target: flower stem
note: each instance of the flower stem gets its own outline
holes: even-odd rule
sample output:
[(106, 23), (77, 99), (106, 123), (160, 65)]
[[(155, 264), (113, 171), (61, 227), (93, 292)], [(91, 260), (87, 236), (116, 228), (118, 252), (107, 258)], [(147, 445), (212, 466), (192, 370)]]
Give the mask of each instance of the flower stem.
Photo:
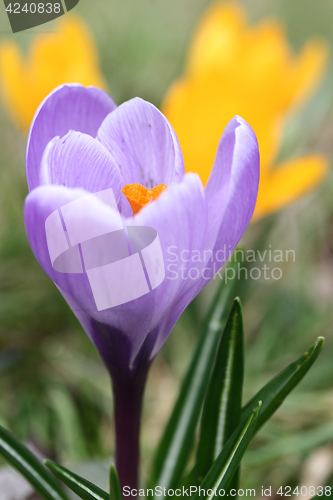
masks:
[[(118, 381), (113, 378), (113, 388), (115, 408), (116, 446), (116, 467), (119, 477), (122, 489), (126, 486), (134, 489), (138, 489), (138, 479), (140, 452), (139, 444), (140, 434), (140, 424), (143, 395), (146, 377), (146, 374), (137, 374), (137, 376), (129, 376)], [(132, 496), (127, 496), (127, 498), (132, 498)]]

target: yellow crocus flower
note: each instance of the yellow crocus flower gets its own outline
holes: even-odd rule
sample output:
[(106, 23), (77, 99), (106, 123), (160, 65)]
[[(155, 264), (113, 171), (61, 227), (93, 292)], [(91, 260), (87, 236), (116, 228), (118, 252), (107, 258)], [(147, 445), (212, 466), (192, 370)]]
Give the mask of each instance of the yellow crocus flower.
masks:
[(205, 184), (209, 176), (221, 134), (225, 126), (235, 114), (240, 115), (251, 125), (257, 135), (261, 158), (261, 177), (257, 204), (254, 218), (262, 217), (288, 204), (316, 186), (324, 177), (328, 169), (328, 161), (324, 156), (317, 154), (293, 158), (276, 165), (275, 162), (281, 146), (285, 117), (305, 101), (320, 81), (327, 62), (328, 48), (324, 42), (317, 40), (309, 40), (299, 54), (295, 55), (289, 45), (282, 25), (275, 20), (266, 19), (254, 26), (249, 26), (243, 8), (237, 3), (216, 2), (210, 7), (197, 27), (190, 47), (185, 75), (173, 84), (167, 93), (162, 108), (178, 135), (185, 159), (185, 170), (198, 173)]
[(8, 39), (0, 42), (0, 84), (4, 102), (13, 118), (23, 130), (27, 131), (37, 108), (43, 99), (56, 87), (64, 83), (73, 82), (106, 88), (106, 84), (101, 72), (97, 50), (92, 36), (85, 22), (77, 16), (67, 15), (57, 21), (54, 33), (46, 34), (39, 34), (33, 38), (26, 58), (22, 53), (18, 45), (13, 41)]

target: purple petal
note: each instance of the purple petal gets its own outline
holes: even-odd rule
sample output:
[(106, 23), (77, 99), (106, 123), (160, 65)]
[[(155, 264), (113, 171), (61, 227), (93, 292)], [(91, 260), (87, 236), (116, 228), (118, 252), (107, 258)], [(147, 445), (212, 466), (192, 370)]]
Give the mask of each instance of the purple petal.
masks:
[(39, 185), (39, 172), (41, 160), (45, 149), (48, 143), (55, 137), (61, 137), (67, 134), (70, 130), (74, 130), (85, 133), (95, 138), (100, 126), (105, 117), (114, 110), (116, 106), (112, 99), (102, 90), (95, 87), (84, 87), (78, 84), (66, 84), (55, 89), (43, 101), (36, 112), (31, 125), (28, 138), (26, 156), (26, 171), (29, 190), (33, 189)]
[(219, 144), (213, 168), (206, 187), (205, 192), (208, 207), (209, 227), (205, 244), (205, 248), (213, 248), (213, 258), (211, 264), (211, 278), (219, 268), (213, 265), (219, 263), (221, 268), (224, 262), (217, 258), (217, 252), (226, 249), (226, 260), (236, 246), (250, 222), (255, 208), (259, 184), (260, 160), (257, 139), (251, 127), (241, 117), (237, 116), (230, 121), (225, 130)]
[[(154, 228), (158, 233), (162, 248), (165, 266), (166, 276), (162, 284), (151, 293), (154, 297), (155, 303), (155, 309), (152, 321), (151, 328), (155, 329), (182, 295), (184, 288), (195, 288), (199, 274), (195, 270), (191, 257), (193, 251), (201, 251), (204, 244), (207, 226), (207, 209), (206, 202), (201, 181), (196, 174), (187, 174), (181, 183), (175, 184), (161, 194), (158, 200), (143, 208), (134, 218), (126, 221), (127, 225), (146, 226)], [(189, 269), (194, 269), (193, 273), (189, 275)]]
[(155, 106), (139, 98), (135, 98), (121, 105), (111, 114), (106, 117), (98, 132), (98, 138), (114, 157), (121, 170), (124, 185), (134, 183), (142, 184), (149, 189), (163, 183), (168, 186), (176, 182), (180, 182), (184, 175), (184, 165), (182, 153), (176, 135), (168, 121)]
[[(87, 273), (80, 272), (80, 262), (77, 261), (77, 267), (76, 272), (58, 272), (52, 266), (48, 243), (46, 237), (46, 221), (48, 217), (60, 208), (63, 215), (65, 206), (90, 194), (80, 189), (71, 189), (60, 186), (47, 185), (36, 188), (28, 196), (26, 200), (24, 214), (27, 233), (30, 245), (41, 267), (57, 286), (97, 347), (111, 343), (111, 339), (104, 339), (106, 329), (116, 335), (119, 349), (124, 351), (122, 356), (127, 358), (125, 364), (129, 367), (129, 362), (139, 350), (149, 331), (154, 310), (154, 302), (152, 293), (127, 303), (106, 310), (98, 311)], [(89, 244), (90, 237), (97, 233), (106, 233), (110, 225), (116, 227), (120, 217), (118, 212), (101, 202), (92, 195), (85, 203), (84, 212), (78, 210), (70, 214), (71, 218), (65, 219), (67, 232), (71, 235), (71, 228), (77, 228), (81, 233), (81, 242), (85, 237)], [(71, 265), (75, 259), (81, 257), (76, 244), (71, 249), (75, 251)], [(103, 246), (97, 248), (97, 258), (103, 259)], [(57, 243), (59, 251), (62, 244), (66, 250), (66, 239), (62, 243), (58, 238)], [(110, 354), (106, 352), (101, 352), (102, 357), (107, 360)], [(127, 284), (129, 288), (133, 285), (130, 280)], [(85, 248), (81, 244), (81, 254)]]
[(46, 148), (41, 164), (40, 179), (40, 184), (47, 184), (60, 185), (72, 188), (81, 188), (93, 193), (112, 187), (118, 206), (120, 202), (121, 184), (121, 178), (119, 169), (111, 155), (103, 146), (100, 142), (88, 135), (82, 133), (70, 131), (64, 138), (56, 138), (51, 141)]

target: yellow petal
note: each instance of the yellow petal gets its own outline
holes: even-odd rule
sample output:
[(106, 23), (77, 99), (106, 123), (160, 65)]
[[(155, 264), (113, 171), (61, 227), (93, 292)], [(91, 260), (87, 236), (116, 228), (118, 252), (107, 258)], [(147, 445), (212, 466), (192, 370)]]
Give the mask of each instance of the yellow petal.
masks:
[(206, 12), (197, 26), (189, 52), (187, 67), (190, 74), (201, 73), (217, 66), (228, 66), (237, 57), (237, 53), (241, 50), (242, 40), (242, 35), (246, 26), (246, 15), (241, 6), (235, 3), (228, 3), (216, 2), (211, 5)]
[(257, 219), (265, 216), (287, 205), (310, 191), (323, 180), (328, 170), (328, 159), (321, 155), (309, 155), (288, 160), (278, 165), (267, 178), (260, 180), (260, 184), (257, 202), (253, 219)]
[(13, 117), (23, 129), (28, 130), (34, 114), (39, 104), (55, 87), (64, 83), (75, 82), (85, 85), (95, 85), (106, 89), (106, 84), (100, 70), (97, 52), (94, 41), (86, 24), (78, 16), (68, 15), (56, 22), (56, 32), (51, 34), (40, 34), (35, 37), (29, 49), (28, 55), (24, 58), (19, 49), (13, 42), (4, 42), (0, 44), (0, 78), (4, 101)]
[[(187, 67), (184, 76), (172, 84), (166, 95), (162, 108), (177, 133), (184, 155), (186, 172), (198, 172), (205, 185), (209, 176), (214, 160), (219, 140), (228, 121), (235, 115), (241, 115), (255, 131), (258, 140), (261, 160), (261, 184), (267, 180), (266, 191), (271, 184), (268, 180), (277, 173), (272, 172), (275, 161), (281, 146), (285, 121), (288, 115), (311, 94), (320, 81), (327, 62), (327, 44), (311, 39), (297, 56), (288, 42), (283, 24), (273, 19), (265, 19), (253, 26), (248, 25), (245, 12), (239, 3), (225, 3), (219, 1), (211, 5), (199, 23), (190, 46)], [(285, 204), (284, 195), (281, 193), (281, 206)], [(319, 176), (313, 179), (314, 186), (318, 181)], [(310, 176), (305, 182), (311, 183)], [(276, 200), (275, 207), (280, 206)]]
[(24, 97), (21, 92), (22, 81), (24, 80), (22, 55), (18, 47), (14, 42), (7, 41), (0, 44), (0, 69), (1, 91), (3, 96), (3, 100), (6, 105), (9, 112), (22, 128), (25, 126), (26, 120), (25, 111), (27, 107), (24, 101)]

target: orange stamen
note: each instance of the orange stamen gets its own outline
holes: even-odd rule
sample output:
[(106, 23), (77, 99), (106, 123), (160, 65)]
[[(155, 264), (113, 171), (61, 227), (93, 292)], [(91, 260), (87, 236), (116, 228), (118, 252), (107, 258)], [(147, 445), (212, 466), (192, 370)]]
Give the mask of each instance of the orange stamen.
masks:
[(134, 184), (129, 184), (125, 185), (122, 191), (126, 197), (130, 204), (133, 211), (133, 215), (137, 214), (141, 209), (142, 207), (146, 205), (152, 201), (156, 200), (161, 193), (168, 187), (164, 184), (160, 184), (154, 188), (149, 190), (142, 185), (137, 183)]
[(166, 189), (167, 189), (167, 186), (163, 184), (160, 184), (154, 188), (151, 189), (151, 190), (153, 201), (157, 199), (160, 194)]

